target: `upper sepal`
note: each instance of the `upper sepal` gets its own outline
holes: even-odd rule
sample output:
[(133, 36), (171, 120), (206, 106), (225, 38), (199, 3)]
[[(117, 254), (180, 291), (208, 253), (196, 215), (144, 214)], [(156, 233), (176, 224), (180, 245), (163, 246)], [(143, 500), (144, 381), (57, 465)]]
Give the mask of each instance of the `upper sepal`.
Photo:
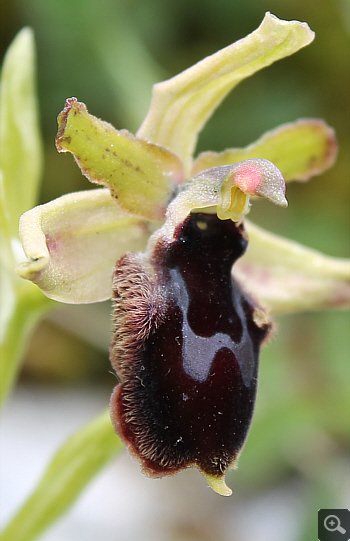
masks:
[(280, 20), (270, 13), (266, 13), (261, 25), (249, 35), (208, 57), (169, 80), (156, 84), (153, 88), (153, 96), (149, 111), (137, 135), (162, 145), (176, 153), (184, 164), (187, 178), (190, 176), (192, 156), (196, 145), (198, 133), (228, 93), (242, 81), (254, 73), (278, 60), (294, 53), (314, 40), (314, 34), (305, 22)]

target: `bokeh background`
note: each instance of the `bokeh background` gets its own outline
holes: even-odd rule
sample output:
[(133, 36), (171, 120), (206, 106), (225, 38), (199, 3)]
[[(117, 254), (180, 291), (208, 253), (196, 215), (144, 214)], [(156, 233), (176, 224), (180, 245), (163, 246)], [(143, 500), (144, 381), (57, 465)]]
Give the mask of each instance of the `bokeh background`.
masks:
[[(46, 202), (67, 192), (91, 188), (70, 155), (59, 155), (55, 149), (56, 118), (67, 97), (75, 96), (86, 103), (90, 112), (119, 127), (136, 131), (149, 106), (152, 83), (171, 76), (256, 29), (267, 10), (281, 18), (306, 21), (317, 34), (312, 45), (258, 73), (235, 89), (215, 114), (200, 136), (197, 151), (246, 145), (277, 125), (304, 117), (323, 117), (336, 131), (340, 148), (337, 163), (331, 170), (305, 184), (288, 184), (289, 209), (282, 210), (260, 203), (255, 205), (249, 218), (268, 229), (335, 256), (349, 256), (350, 145), (350, 75), (350, 2), (346, 0), (166, 0), (123, 0), (0, 0), (1, 56), (17, 32), (26, 24), (34, 28), (38, 53), (38, 85), (45, 150), (45, 165), (40, 202)], [(226, 499), (213, 494), (196, 472), (187, 471), (169, 480), (151, 481), (140, 475), (138, 466), (127, 455), (119, 457), (91, 486), (68, 516), (43, 535), (43, 541), (69, 540), (94, 540), (239, 541), (262, 540), (307, 541), (317, 538), (317, 509), (349, 507), (350, 329), (349, 315), (340, 311), (289, 315), (278, 318), (276, 335), (262, 353), (256, 416), (238, 468), (227, 477), (235, 495)], [(116, 381), (108, 361), (110, 325), (109, 302), (86, 306), (63, 306), (52, 312), (37, 328), (28, 347), (18, 388), (4, 411), (1, 473), (7, 492), (2, 491), (4, 521), (28, 493), (56, 447), (65, 437), (105, 407)]]

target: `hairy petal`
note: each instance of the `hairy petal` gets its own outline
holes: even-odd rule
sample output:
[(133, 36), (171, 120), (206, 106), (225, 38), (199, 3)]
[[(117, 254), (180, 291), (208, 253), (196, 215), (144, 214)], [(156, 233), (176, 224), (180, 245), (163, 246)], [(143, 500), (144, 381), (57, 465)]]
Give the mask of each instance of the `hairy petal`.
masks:
[(112, 276), (115, 263), (127, 250), (138, 250), (144, 248), (149, 234), (148, 225), (144, 220), (126, 215), (117, 205), (106, 188), (65, 195), (49, 203), (34, 208), (23, 215), (20, 221), (20, 235), (26, 256), (30, 261), (19, 264), (16, 268), (17, 273), (23, 278), (30, 280), (37, 284), (48, 297), (65, 303), (88, 303), (100, 301), (111, 298)]
[(334, 130), (321, 120), (315, 119), (301, 119), (295, 122), (288, 123), (266, 133), (254, 143), (244, 148), (238, 148), (228, 149), (221, 153), (207, 152), (200, 154), (194, 163), (192, 172), (193, 176), (206, 169), (225, 165), (252, 158), (264, 158), (274, 163), (281, 171), (286, 181), (294, 180), (307, 181), (313, 176), (320, 174), (333, 165), (337, 154), (337, 144)]
[(268, 12), (259, 28), (244, 38), (212, 55), (171, 79), (154, 86), (151, 107), (137, 135), (164, 146), (177, 154), (184, 163), (187, 171), (191, 168), (191, 157), (194, 151), (198, 133), (211, 115), (225, 97), (237, 84), (257, 71), (271, 64), (277, 60), (292, 54), (311, 42), (315, 36), (307, 24), (296, 21), (283, 21)]
[(65, 107), (58, 117), (58, 131), (56, 139), (56, 145), (59, 152), (71, 152), (82, 171), (90, 181), (107, 186), (118, 201), (119, 206), (131, 214), (152, 220), (163, 220), (166, 207), (173, 195), (177, 185), (183, 180), (183, 171), (182, 164), (176, 156), (162, 147), (137, 138), (125, 130), (117, 131), (109, 124), (89, 114), (85, 105), (75, 98), (71, 98), (66, 101)]
[(246, 290), (270, 308), (272, 315), (305, 310), (317, 310), (331, 308), (346, 308), (350, 306), (350, 260), (326, 256), (317, 251), (303, 246), (296, 242), (288, 240), (268, 232), (246, 220), (246, 226), (249, 238), (249, 246), (247, 252), (237, 263), (234, 268), (234, 275), (237, 280), (242, 283)]

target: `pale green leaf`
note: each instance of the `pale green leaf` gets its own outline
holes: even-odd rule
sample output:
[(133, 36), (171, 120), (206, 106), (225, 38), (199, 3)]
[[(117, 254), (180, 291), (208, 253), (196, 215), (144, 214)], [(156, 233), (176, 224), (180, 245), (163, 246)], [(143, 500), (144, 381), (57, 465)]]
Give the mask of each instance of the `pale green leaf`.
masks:
[(177, 185), (183, 180), (183, 171), (182, 164), (174, 154), (159, 146), (137, 138), (125, 130), (117, 131), (109, 124), (89, 114), (84, 104), (79, 102), (74, 98), (66, 100), (66, 106), (58, 118), (59, 129), (56, 139), (56, 145), (59, 152), (71, 152), (74, 156), (83, 173), (93, 182), (107, 186), (118, 201), (119, 206), (131, 214), (152, 220), (160, 220), (164, 218), (166, 208), (174, 193)]
[(268, 12), (259, 28), (246, 37), (205, 59), (173, 78), (154, 86), (151, 107), (137, 135), (164, 146), (176, 154), (184, 163), (188, 174), (191, 168), (191, 157), (194, 151), (198, 133), (208, 119), (224, 98), (237, 84), (257, 71), (271, 64), (277, 60), (292, 54), (313, 41), (314, 35), (307, 24), (296, 21), (283, 21)]
[(36, 98), (35, 77), (35, 50), (33, 33), (31, 29), (25, 27), (17, 36), (6, 54), (2, 70), (0, 93), (0, 169), (2, 173), (0, 177), (0, 212), (2, 233), (7, 241), (17, 235), (18, 229), (18, 221), (21, 214), (32, 207), (35, 203), (42, 166), (42, 153), (38, 122), (38, 107)]
[(303, 246), (296, 242), (288, 240), (268, 232), (246, 220), (246, 226), (249, 238), (248, 250), (244, 256), (235, 264), (233, 269), (234, 275), (243, 285), (245, 289), (269, 308), (272, 314), (279, 314), (307, 310), (317, 310), (333, 308), (350, 308), (350, 260), (326, 256), (315, 250)]
[(294, 180), (305, 181), (316, 175), (320, 174), (333, 165), (337, 154), (337, 145), (334, 130), (321, 120), (315, 119), (302, 119), (292, 123), (285, 124), (265, 134), (254, 143), (244, 148), (230, 149), (220, 153), (206, 152), (200, 154), (193, 164), (192, 174), (196, 176), (200, 171), (210, 168), (229, 164), (252, 158), (264, 158), (274, 163), (282, 173), (286, 181)]
[(19, 264), (15, 269), (20, 277), (30, 280), (37, 284), (48, 297), (65, 303), (88, 303), (100, 301), (110, 298), (112, 293), (112, 275), (116, 261), (129, 250), (136, 251), (144, 249), (149, 233), (149, 225), (144, 220), (130, 216), (122, 212), (106, 188), (68, 194), (46, 204), (34, 208), (23, 215), (20, 222), (20, 234), (25, 253), (30, 261)]
[(34, 286), (19, 279), (14, 272), (15, 263), (24, 255), (18, 236), (18, 222), (20, 215), (34, 204), (38, 187), (42, 164), (41, 142), (38, 125), (38, 111), (35, 90), (35, 54), (33, 32), (28, 28), (24, 28), (16, 37), (6, 53), (1, 74), (0, 93), (0, 402), (2, 403), (12, 388), (18, 373), (27, 338), (42, 314), (52, 305)]
[(39, 483), (31, 495), (3, 532), (1, 536), (1, 541), (32, 541), (39, 535), (69, 508), (90, 481), (123, 446), (114, 432), (111, 423), (108, 409), (82, 429), (69, 438), (56, 453)]

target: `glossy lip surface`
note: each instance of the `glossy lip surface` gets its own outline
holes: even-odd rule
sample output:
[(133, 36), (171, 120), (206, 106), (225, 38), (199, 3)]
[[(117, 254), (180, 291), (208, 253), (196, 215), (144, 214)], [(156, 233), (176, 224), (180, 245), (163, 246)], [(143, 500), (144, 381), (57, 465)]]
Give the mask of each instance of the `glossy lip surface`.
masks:
[[(116, 362), (122, 383), (116, 387), (111, 400), (112, 419), (118, 432), (131, 451), (142, 462), (145, 472), (154, 477), (173, 473), (185, 467), (195, 465), (206, 474), (221, 477), (237, 457), (246, 438), (253, 411), (256, 392), (259, 348), (269, 329), (269, 324), (258, 326), (253, 319), (255, 305), (245, 296), (231, 276), (233, 262), (244, 253), (247, 243), (243, 227), (228, 220), (219, 220), (215, 214), (192, 214), (176, 229), (173, 242), (166, 244), (160, 239), (156, 246), (151, 264), (154, 270), (153, 284), (149, 291), (149, 314), (157, 304), (161, 307), (158, 317), (143, 340), (136, 341), (122, 362)], [(123, 311), (123, 276), (128, 274), (128, 258), (117, 265), (115, 285), (116, 311)], [(125, 318), (133, 318), (130, 308)], [(147, 311), (143, 290), (143, 309)], [(119, 339), (116, 331), (115, 342)]]

